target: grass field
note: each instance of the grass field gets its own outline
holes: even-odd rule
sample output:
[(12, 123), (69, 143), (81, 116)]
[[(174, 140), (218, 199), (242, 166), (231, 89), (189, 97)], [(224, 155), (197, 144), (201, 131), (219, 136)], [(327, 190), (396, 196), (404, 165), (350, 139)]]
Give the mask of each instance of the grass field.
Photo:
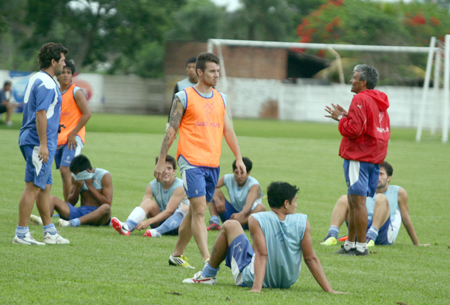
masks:
[[(394, 245), (385, 247), (377, 246), (369, 257), (343, 257), (332, 253), (340, 247), (324, 247), (319, 244), (328, 231), (331, 212), (337, 198), (346, 191), (342, 168), (342, 159), (337, 155), (340, 139), (336, 124), (325, 124), (282, 122), (267, 120), (233, 120), (243, 155), (251, 158), (254, 164), (252, 175), (258, 179), (265, 194), (267, 185), (272, 181), (279, 180), (287, 181), (300, 187), (297, 211), (308, 215), (312, 231), (313, 245), (334, 290), (347, 291), (349, 295), (333, 295), (324, 293), (303, 264), (299, 280), (288, 290), (266, 289), (261, 294), (249, 294), (247, 289), (234, 286), (231, 273), (223, 264), (218, 276), (219, 285), (213, 286), (193, 286), (181, 284), (182, 279), (193, 275), (196, 271), (168, 266), (167, 261), (176, 241), (176, 236), (153, 239), (141, 237), (144, 232), (133, 232), (131, 236), (121, 236), (111, 227), (59, 228), (61, 235), (71, 240), (71, 244), (66, 246), (27, 247), (11, 244), (18, 218), (18, 202), (24, 187), (24, 162), (17, 144), (20, 116), (15, 114), (13, 129), (0, 125), (0, 181), (2, 196), (0, 207), (0, 262), (2, 274), (0, 278), (0, 304), (283, 304), (450, 304), (450, 215), (448, 205), (449, 167), (450, 145), (441, 144), (438, 138), (425, 134), (423, 143), (414, 142), (415, 131), (410, 129), (393, 129), (387, 160), (395, 167), (392, 183), (404, 187), (409, 195), (410, 214), (420, 242), (433, 244), (431, 247), (414, 247), (403, 226)], [(107, 169), (112, 173), (114, 189), (113, 216), (125, 219), (142, 198), (146, 185), (153, 179), (154, 159), (158, 154), (163, 136), (166, 117), (95, 114), (89, 122), (84, 152), (91, 160), (93, 166)], [(201, 267), (201, 258), (193, 239), (185, 253), (198, 271)], [(231, 173), (232, 154), (224, 141), (221, 174)], [(62, 196), (61, 178), (55, 169), (52, 194)], [(30, 225), (30, 229), (36, 239), (42, 241), (42, 228)], [(212, 231), (208, 236), (210, 249), (218, 233)], [(175, 156), (175, 144), (169, 153)]]

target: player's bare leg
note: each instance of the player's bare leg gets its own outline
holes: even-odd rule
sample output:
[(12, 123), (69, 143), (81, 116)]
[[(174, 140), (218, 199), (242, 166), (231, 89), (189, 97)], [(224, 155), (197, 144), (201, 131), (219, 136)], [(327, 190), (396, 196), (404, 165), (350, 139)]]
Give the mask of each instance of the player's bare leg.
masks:
[(72, 178), (70, 170), (70, 168), (66, 166), (62, 166), (61, 165), (60, 170), (63, 186), (63, 191), (64, 201), (68, 202), (68, 198), (70, 193), (70, 190), (72, 182)]

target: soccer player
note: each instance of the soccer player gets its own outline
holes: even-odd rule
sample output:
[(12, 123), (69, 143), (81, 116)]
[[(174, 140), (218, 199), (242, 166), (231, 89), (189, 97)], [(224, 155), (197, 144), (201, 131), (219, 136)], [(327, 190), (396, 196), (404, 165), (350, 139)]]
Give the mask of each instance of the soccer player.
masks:
[(226, 264), (231, 270), (237, 286), (252, 287), (252, 292), (260, 292), (262, 288), (288, 288), (296, 282), (300, 274), (302, 256), (311, 273), (325, 292), (340, 293), (332, 289), (325, 275), (320, 262), (313, 249), (312, 245), (309, 222), (305, 214), (296, 213), (298, 188), (285, 182), (272, 182), (269, 186), (267, 191), (269, 204), (271, 211), (252, 214), (249, 218), (249, 228), (254, 243), (252, 247), (239, 222), (235, 220), (229, 220), (225, 222), (213, 246), (211, 258), (205, 265), (202, 271), (195, 274), (193, 278), (185, 279), (182, 283), (197, 284), (217, 284), (216, 275), (222, 261), (226, 259)]
[[(16, 108), (16, 104), (12, 102), (9, 100), (11, 96), (11, 85), (12, 85), (11, 81), (5, 81), (3, 87), (4, 88), (0, 90), (0, 114), (6, 112), (6, 117), (5, 124), (8, 126), (12, 126), (13, 122), (11, 120), (11, 115), (15, 108)], [(9, 96), (7, 98), (7, 92)]]
[[(252, 161), (248, 158), (244, 156), (243, 161), (246, 167), (246, 173), (239, 172), (236, 166), (236, 161), (232, 162), (233, 174), (226, 174), (219, 179), (215, 192), (213, 200), (209, 206), (211, 216), (209, 222), (210, 224), (206, 230), (219, 230), (220, 226), (219, 215), (222, 223), (229, 219), (234, 219), (240, 222), (244, 229), (248, 229), (248, 218), (251, 214), (266, 211), (266, 209), (261, 200), (263, 195), (258, 181), (249, 175), (252, 169)], [(225, 186), (230, 197), (229, 202), (219, 188)]]
[[(76, 227), (82, 225), (109, 226), (111, 217), (111, 207), (113, 196), (112, 178), (109, 171), (99, 168), (93, 168), (88, 158), (81, 154), (72, 160), (70, 166), (70, 170), (73, 176), (71, 187), (67, 203), (55, 196), (50, 196), (50, 216), (55, 209), (61, 217), (58, 221), (58, 225), (64, 227)], [(36, 224), (40, 224), (40, 219), (33, 215), (32, 219)], [(75, 206), (80, 199), (80, 208)]]
[[(368, 219), (367, 234), (366, 238), (368, 248), (377, 245), (390, 245), (394, 243), (399, 233), (401, 223), (402, 221), (414, 245), (423, 246), (429, 246), (429, 244), (420, 244), (415, 232), (415, 230), (409, 215), (408, 196), (404, 188), (396, 185), (389, 185), (393, 174), (393, 167), (385, 160), (380, 167), (379, 179), (375, 197), (367, 197), (366, 202), (366, 206), (368, 213)], [(337, 201), (332, 213), (330, 227), (327, 236), (321, 244), (327, 246), (336, 245), (339, 229), (345, 219), (348, 223), (348, 212), (349, 210), (347, 196), (343, 195)]]
[(211, 53), (201, 53), (197, 59), (196, 69), (199, 79), (198, 83), (193, 87), (189, 87), (175, 95), (170, 120), (170, 125), (165, 134), (157, 164), (155, 168), (154, 175), (159, 183), (162, 179), (166, 166), (164, 161), (179, 127), (179, 139), (177, 151), (177, 158), (184, 184), (185, 191), (190, 201), (189, 209), (179, 228), (179, 234), (176, 246), (168, 262), (173, 265), (190, 267), (183, 253), (193, 235), (204, 262), (210, 257), (207, 245), (207, 232), (204, 219), (207, 203), (212, 201), (220, 170), (219, 164), (222, 144), (222, 137), (224, 136), (236, 159), (236, 166), (239, 171), (246, 172), (235, 133), (226, 112), (226, 96), (213, 88), (217, 83), (219, 76), (219, 60), (217, 56)]
[(112, 225), (120, 234), (129, 235), (135, 229), (142, 230), (150, 226), (155, 227), (146, 231), (144, 236), (153, 237), (161, 237), (163, 234), (178, 235), (178, 228), (187, 212), (189, 207), (189, 201), (183, 187), (183, 181), (179, 178), (175, 177), (176, 165), (175, 159), (171, 156), (167, 155), (165, 161), (166, 168), (160, 183), (155, 179), (150, 182), (147, 187), (143, 198), (139, 207), (136, 207), (131, 213), (125, 223), (114, 217), (111, 221)]
[[(60, 90), (53, 77), (60, 74), (65, 64), (64, 60), (68, 50), (60, 44), (46, 43), (41, 47), (38, 56), (40, 71), (30, 78), (25, 90), (23, 120), (19, 135), (19, 146), (26, 162), (25, 173), (25, 187), (19, 203), (19, 219), (13, 243), (17, 244), (32, 245), (59, 244), (68, 244), (69, 240), (65, 239), (58, 234), (55, 226), (51, 221), (49, 200), (52, 182), (52, 172), (51, 167), (57, 146), (61, 105), (62, 99)], [(30, 234), (28, 225), (35, 200), (39, 212), (42, 218), (44, 234), (44, 243), (36, 241)]]
[(80, 154), (85, 142), (85, 126), (91, 115), (85, 94), (81, 88), (71, 82), (75, 71), (75, 66), (71, 61), (65, 60), (66, 65), (63, 69), (62, 73), (57, 78), (60, 84), (60, 88), (62, 93), (61, 119), (60, 123), (62, 127), (58, 137), (58, 146), (55, 157), (56, 168), (60, 170), (63, 186), (63, 191), (64, 199), (67, 203), (72, 181), (71, 173), (69, 168), (72, 159)]
[(336, 253), (350, 255), (360, 255), (365, 256), (369, 254), (366, 242), (366, 233), (368, 222), (368, 218), (366, 206), (366, 196), (374, 197), (378, 181), (380, 164), (384, 161), (387, 153), (388, 142), (390, 137), (390, 122), (387, 110), (390, 105), (386, 94), (374, 89), (378, 80), (378, 71), (373, 67), (366, 65), (357, 65), (354, 69), (351, 91), (355, 93), (348, 112), (339, 105), (326, 106), (325, 110), (330, 114), (325, 116), (331, 118), (339, 122), (339, 131), (343, 137), (340, 145), (339, 154), (344, 160), (344, 172), (348, 190), (347, 194), (349, 210), (348, 220), (349, 226), (348, 238), (343, 247)]

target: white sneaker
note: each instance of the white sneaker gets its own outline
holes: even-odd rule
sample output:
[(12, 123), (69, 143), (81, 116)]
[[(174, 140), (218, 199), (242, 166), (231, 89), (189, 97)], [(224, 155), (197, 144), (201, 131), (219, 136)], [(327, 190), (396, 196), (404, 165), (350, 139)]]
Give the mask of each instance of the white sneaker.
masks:
[(13, 240), (14, 245), (15, 244), (34, 245), (45, 245), (45, 243), (39, 242), (34, 239), (29, 232), (27, 233), (26, 233), (24, 238), (19, 238), (16, 234)]
[(70, 224), (70, 222), (60, 218), (57, 223), (58, 226), (61, 227), (68, 227), (72, 226)]
[(36, 225), (42, 226), (43, 224), (41, 217), (37, 216), (32, 214), (30, 217), (30, 222), (31, 222)]
[(196, 273), (193, 278), (190, 278), (183, 280), (183, 283), (194, 284), (204, 284), (213, 285), (217, 284), (217, 282), (216, 277), (204, 277), (201, 275), (201, 271), (200, 271)]
[(47, 233), (44, 234), (44, 243), (47, 244), (70, 244), (70, 242), (69, 240), (64, 238), (58, 233), (53, 234), (53, 235), (47, 232)]
[(13, 124), (13, 122), (11, 121), (7, 121), (5, 122), (6, 126), (12, 126)]
[(143, 235), (143, 236), (152, 237), (162, 237), (162, 235), (157, 231), (155, 230), (157, 229), (148, 229)]

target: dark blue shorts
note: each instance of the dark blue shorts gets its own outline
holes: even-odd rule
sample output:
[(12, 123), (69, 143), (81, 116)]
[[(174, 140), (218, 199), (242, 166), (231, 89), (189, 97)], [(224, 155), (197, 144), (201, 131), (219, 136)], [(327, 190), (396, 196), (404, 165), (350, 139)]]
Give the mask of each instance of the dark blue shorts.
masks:
[[(235, 213), (239, 213), (241, 211), (238, 211), (231, 205), (229, 201), (225, 198), (225, 212), (223, 213), (219, 213), (219, 216), (222, 222), (223, 223), (231, 218), (231, 215)], [(247, 225), (244, 225), (242, 226), (244, 230), (248, 230), (249, 229)]]
[(193, 198), (197, 197), (206, 196), (206, 201), (211, 202), (213, 198), (220, 172), (220, 167), (217, 168), (199, 167), (188, 169), (182, 172), (182, 176), (184, 187), (186, 193), (188, 198)]
[(349, 160), (344, 160), (343, 168), (344, 168), (345, 179), (348, 187), (348, 195), (357, 195), (373, 197), (375, 194), (378, 183), (379, 177), (379, 173), (380, 165), (371, 163)]
[[(77, 218), (79, 218), (92, 212), (99, 208), (98, 207), (92, 206), (85, 206), (75, 207), (69, 203), (66, 202), (66, 203), (70, 210), (69, 217), (70, 218), (66, 219), (61, 216), (61, 218), (65, 219), (66, 220), (71, 220)], [(109, 220), (104, 226), (109, 226), (110, 222)]]
[(82, 140), (77, 134), (76, 138), (77, 146), (75, 149), (69, 149), (68, 144), (65, 145), (57, 149), (55, 155), (55, 161), (56, 169), (59, 169), (61, 165), (62, 166), (70, 167), (70, 164), (74, 157), (78, 156), (80, 154), (83, 147), (84, 146)]
[(25, 177), (25, 182), (33, 182), (38, 188), (45, 189), (47, 184), (52, 186), (52, 171), (51, 167), (53, 162), (55, 152), (49, 150), (49, 157), (47, 162), (43, 163), (39, 159), (39, 146), (28, 145), (19, 146), (23, 156), (26, 162)]
[[(375, 244), (378, 245), (391, 245), (394, 241), (394, 232), (390, 217), (388, 219), (379, 230), (377, 239), (375, 240)], [(372, 224), (372, 220), (369, 220), (367, 230), (369, 230)]]
[(229, 246), (227, 250), (227, 255), (225, 260), (226, 266), (232, 269), (237, 268), (241, 272), (251, 261), (254, 254), (254, 251), (246, 235), (245, 234), (241, 234), (234, 239)]

